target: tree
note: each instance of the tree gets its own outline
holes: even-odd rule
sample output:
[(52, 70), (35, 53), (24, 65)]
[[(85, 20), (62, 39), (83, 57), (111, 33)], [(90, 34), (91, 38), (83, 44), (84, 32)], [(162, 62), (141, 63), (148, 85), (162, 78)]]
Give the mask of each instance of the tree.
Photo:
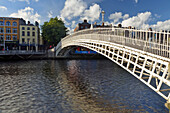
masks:
[(64, 26), (64, 22), (60, 19), (59, 20), (56, 16), (55, 18), (51, 18), (49, 22), (44, 22), (44, 25), (41, 26), (42, 30), (42, 36), (43, 38), (46, 42), (48, 46), (51, 45), (57, 45), (57, 43), (62, 39), (60, 38), (64, 38), (65, 37), (67, 32), (67, 28)]

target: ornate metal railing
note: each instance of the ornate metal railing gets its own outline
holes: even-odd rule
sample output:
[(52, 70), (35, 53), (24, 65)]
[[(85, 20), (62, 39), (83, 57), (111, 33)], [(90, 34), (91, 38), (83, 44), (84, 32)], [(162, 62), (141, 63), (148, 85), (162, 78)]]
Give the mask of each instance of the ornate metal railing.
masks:
[[(170, 35), (169, 31), (155, 31), (141, 30), (133, 29), (115, 28), (96, 28), (92, 29), (88, 29), (79, 31), (62, 39), (62, 43), (64, 40), (68, 40), (70, 37), (70, 41), (74, 38), (72, 37), (78, 36), (89, 35), (88, 39), (89, 38), (90, 40), (92, 35), (93, 39), (104, 41), (111, 42), (134, 48), (147, 52), (151, 53), (168, 58), (170, 58)], [(93, 35), (98, 35), (95, 38)]]

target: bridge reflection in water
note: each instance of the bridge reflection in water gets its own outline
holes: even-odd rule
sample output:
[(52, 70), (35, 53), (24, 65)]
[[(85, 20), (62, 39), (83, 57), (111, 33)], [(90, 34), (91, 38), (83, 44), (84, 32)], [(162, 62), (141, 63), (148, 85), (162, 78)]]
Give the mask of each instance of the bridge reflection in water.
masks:
[(165, 99), (167, 100), (166, 106), (170, 109), (170, 52), (170, 33), (168, 32), (147, 31), (141, 30), (130, 29), (116, 28), (103, 28), (97, 29), (99, 28), (95, 29), (89, 29), (80, 31), (66, 37), (62, 39), (60, 43), (57, 45), (56, 50), (56, 56), (64, 56), (66, 51), (68, 47), (75, 46), (80, 46), (88, 48), (99, 53), (113, 61), (133, 75)]

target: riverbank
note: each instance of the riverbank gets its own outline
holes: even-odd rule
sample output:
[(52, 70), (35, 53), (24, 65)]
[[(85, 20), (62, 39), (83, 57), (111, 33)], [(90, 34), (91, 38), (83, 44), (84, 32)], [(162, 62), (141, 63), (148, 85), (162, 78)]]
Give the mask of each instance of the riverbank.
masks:
[(105, 59), (105, 57), (101, 55), (97, 54), (96, 55), (90, 54), (74, 55), (66, 56), (62, 57), (64, 56), (57, 56), (57, 57), (53, 55), (47, 53), (45, 54), (22, 54), (6, 55), (0, 55), (0, 61), (16, 60), (61, 60), (74, 59), (72, 60), (76, 59), (74, 60), (83, 59), (81, 60), (86, 59), (84, 60), (89, 59), (89, 60), (92, 59)]

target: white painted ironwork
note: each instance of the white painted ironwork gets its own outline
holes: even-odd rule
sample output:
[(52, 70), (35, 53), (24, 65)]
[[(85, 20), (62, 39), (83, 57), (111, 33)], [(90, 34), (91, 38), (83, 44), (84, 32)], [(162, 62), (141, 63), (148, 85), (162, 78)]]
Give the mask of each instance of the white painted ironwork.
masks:
[(149, 31), (130, 29), (114, 28), (104, 28), (100, 29), (92, 29), (84, 30), (77, 32), (62, 39), (60, 43), (58, 44), (56, 48), (57, 48), (56, 55), (58, 55), (61, 50), (66, 47), (73, 46), (80, 46), (88, 48), (97, 52), (105, 56), (126, 70), (137, 78), (169, 102), (170, 102), (170, 53), (169, 49), (170, 49), (169, 43), (170, 34), (169, 32), (165, 32)]

